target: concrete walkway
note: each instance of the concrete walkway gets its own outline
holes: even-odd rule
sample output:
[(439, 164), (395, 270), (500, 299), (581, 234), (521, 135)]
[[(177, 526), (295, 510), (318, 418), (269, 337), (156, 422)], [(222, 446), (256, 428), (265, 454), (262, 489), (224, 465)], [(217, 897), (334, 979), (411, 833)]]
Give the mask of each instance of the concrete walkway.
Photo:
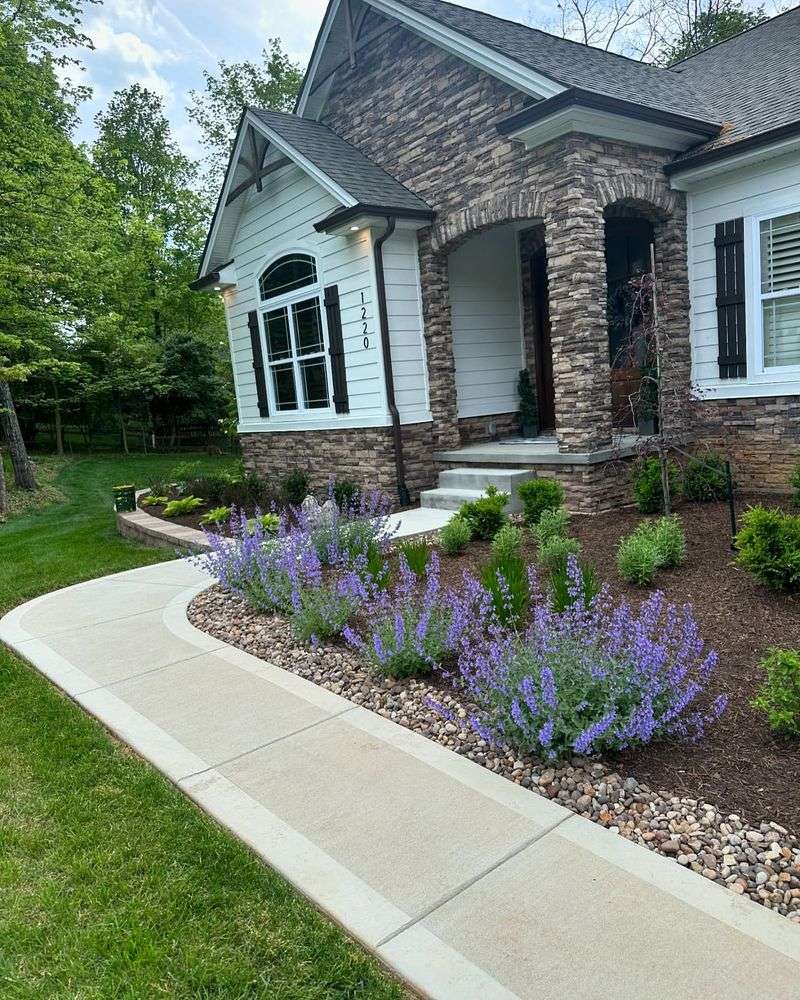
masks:
[(800, 928), (781, 917), (611, 833), (437, 745), (308, 682), (198, 632), (186, 622), (185, 606), (209, 581), (187, 562), (175, 561), (112, 576), (46, 595), (12, 611), (0, 623), (0, 638), (145, 757), (425, 996), (458, 1000), (496, 1000), (500, 998), (658, 1000), (795, 1000), (800, 997)]

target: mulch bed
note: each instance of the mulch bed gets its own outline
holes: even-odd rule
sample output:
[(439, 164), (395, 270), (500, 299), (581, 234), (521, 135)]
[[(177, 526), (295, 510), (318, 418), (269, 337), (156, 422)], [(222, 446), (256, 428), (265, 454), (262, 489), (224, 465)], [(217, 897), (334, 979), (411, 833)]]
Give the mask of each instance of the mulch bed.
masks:
[[(746, 815), (751, 821), (775, 821), (800, 835), (800, 742), (775, 737), (762, 714), (750, 705), (764, 678), (758, 664), (769, 647), (800, 649), (800, 597), (773, 592), (734, 564), (730, 540), (730, 517), (727, 503), (684, 504), (677, 509), (686, 530), (688, 557), (684, 566), (659, 572), (654, 585), (674, 604), (692, 604), (702, 640), (720, 656), (708, 693), (709, 700), (724, 692), (729, 697), (726, 711), (699, 744), (657, 744), (623, 753), (613, 759), (616, 767), (653, 787), (674, 789), (675, 794), (713, 801), (729, 813)], [(627, 583), (617, 572), (615, 554), (618, 541), (643, 519), (633, 508), (595, 517), (573, 517), (569, 532), (583, 543), (582, 557), (596, 568), (600, 579), (608, 582), (614, 595), (638, 604), (650, 591)], [(473, 543), (462, 557), (442, 560), (442, 578), (446, 584), (457, 587), (466, 568), (474, 573), (489, 556), (489, 543)], [(790, 508), (782, 499), (753, 495), (736, 497), (739, 513), (755, 503)], [(524, 555), (534, 562), (535, 548), (527, 544)]]

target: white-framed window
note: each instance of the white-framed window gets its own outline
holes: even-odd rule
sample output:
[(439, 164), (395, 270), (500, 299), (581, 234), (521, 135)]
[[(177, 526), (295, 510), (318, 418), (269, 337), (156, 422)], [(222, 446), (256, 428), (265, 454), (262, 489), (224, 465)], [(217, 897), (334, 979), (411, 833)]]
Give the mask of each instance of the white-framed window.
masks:
[(753, 258), (756, 264), (756, 272), (754, 284), (755, 302), (754, 317), (758, 334), (756, 343), (758, 368), (765, 373), (777, 369), (787, 372), (800, 373), (800, 207), (792, 210), (756, 219), (753, 233), (755, 244)]
[(263, 332), (266, 347), (265, 360), (273, 413), (280, 414), (314, 411), (317, 415), (331, 410), (331, 374), (329, 368), (328, 344), (322, 288), (316, 258), (307, 252), (293, 251), (281, 256), (268, 265), (259, 276), (258, 285)]

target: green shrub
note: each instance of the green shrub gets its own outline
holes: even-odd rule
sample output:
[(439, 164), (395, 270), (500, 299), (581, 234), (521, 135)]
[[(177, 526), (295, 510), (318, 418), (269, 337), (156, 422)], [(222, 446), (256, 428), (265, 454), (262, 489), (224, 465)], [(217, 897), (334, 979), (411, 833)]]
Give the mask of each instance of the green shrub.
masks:
[(334, 500), (339, 510), (352, 508), (358, 500), (360, 493), (360, 488), (355, 482), (345, 479), (336, 479), (333, 485), (332, 491)]
[(258, 508), (263, 509), (269, 507), (273, 499), (266, 481), (255, 472), (248, 472), (236, 477), (231, 477), (220, 493), (220, 502), (225, 505), (247, 510)]
[(293, 604), (291, 615), (291, 623), (296, 636), (300, 641), (313, 643), (339, 637), (358, 606), (355, 600), (340, 593), (336, 584), (324, 584), (317, 586), (312, 586), (301, 589), (298, 601)]
[(687, 464), (683, 477), (682, 494), (686, 500), (694, 502), (707, 502), (721, 500), (727, 498), (728, 492), (725, 463), (721, 456), (713, 452), (708, 452), (691, 459)]
[(622, 539), (617, 549), (617, 565), (622, 576), (630, 582), (643, 586), (652, 582), (657, 569), (677, 566), (684, 562), (686, 557), (686, 542), (683, 528), (678, 516), (665, 516), (653, 521), (642, 522), (630, 535)]
[(566, 563), (569, 555), (579, 556), (582, 546), (579, 540), (561, 536), (552, 536), (545, 544), (540, 546), (538, 550), (538, 559), (541, 564), (550, 571)]
[(419, 577), (424, 576), (431, 557), (431, 549), (427, 542), (423, 540), (409, 540), (397, 544), (397, 552), (404, 557), (409, 570)]
[(469, 523), (463, 518), (456, 515), (439, 531), (439, 543), (442, 550), (447, 556), (456, 556), (465, 550), (472, 538), (472, 534)]
[(524, 519), (529, 526), (537, 524), (544, 510), (551, 510), (562, 506), (564, 501), (564, 489), (557, 480), (546, 477), (538, 477), (521, 484), (518, 488), (518, 496), (523, 505)]
[(531, 533), (540, 547), (546, 545), (551, 539), (556, 538), (566, 537), (570, 516), (568, 511), (562, 507), (543, 510), (537, 524), (531, 525)]
[[(661, 476), (661, 467), (658, 458), (650, 457), (639, 463), (633, 469), (633, 495), (638, 508), (643, 513), (661, 513), (664, 508), (664, 500)], [(668, 462), (668, 474), (671, 497), (678, 495), (679, 480), (677, 466), (672, 462)]]
[(523, 541), (523, 534), (520, 528), (514, 525), (509, 523), (500, 528), (492, 541), (491, 546), (493, 555), (499, 560), (503, 560), (508, 557), (520, 554)]
[(185, 515), (193, 512), (204, 503), (203, 499), (191, 495), (183, 498), (171, 500), (167, 503), (162, 512), (163, 516), (168, 518)]
[(639, 586), (649, 585), (654, 580), (659, 564), (659, 554), (656, 542), (651, 534), (634, 532), (620, 540), (617, 551), (617, 565), (620, 573), (624, 579)]
[(168, 501), (168, 495), (159, 495), (151, 493), (142, 497), (139, 501), (140, 506), (148, 507), (146, 506), (165, 505)]
[(252, 534), (257, 523), (263, 531), (268, 534), (276, 534), (280, 524), (280, 519), (278, 515), (274, 513), (268, 512), (249, 519), (247, 522), (247, 530)]
[(576, 587), (569, 573), (568, 561), (565, 559), (562, 563), (551, 569), (549, 578), (550, 594), (554, 611), (560, 613), (573, 605), (580, 595), (584, 604), (588, 606), (599, 593), (602, 585), (596, 572), (592, 566), (582, 561), (578, 562), (581, 576), (578, 594), (574, 594), (570, 591)]
[(514, 626), (522, 622), (530, 602), (530, 586), (527, 565), (522, 557), (516, 554), (509, 554), (501, 558), (495, 556), (481, 569), (481, 583), (491, 596), (495, 614), (501, 625)]
[(286, 503), (296, 506), (301, 505), (303, 501), (309, 493), (309, 478), (308, 474), (298, 469), (296, 469), (286, 475), (281, 483), (282, 493)]
[(509, 499), (509, 494), (497, 490), (496, 486), (490, 484), (485, 491), (485, 495), (477, 500), (465, 502), (457, 514), (468, 523), (473, 538), (485, 540), (491, 540), (504, 525), (508, 523), (508, 517), (505, 513), (504, 509)]
[(794, 590), (800, 587), (800, 515), (787, 514), (779, 509), (768, 509), (757, 505), (744, 513), (742, 520), (742, 527), (736, 537), (736, 545), (739, 551), (737, 562), (764, 583), (773, 588), (783, 590)]
[(228, 521), (231, 515), (232, 508), (228, 506), (219, 506), (210, 510), (200, 518), (200, 525), (218, 525)]
[(687, 548), (684, 530), (679, 518), (675, 515), (662, 517), (652, 522), (647, 522), (637, 527), (637, 532), (651, 537), (656, 547), (658, 560), (658, 566), (667, 568), (678, 566), (685, 561)]
[(794, 500), (795, 505), (800, 506), (800, 463), (797, 463), (794, 467), (789, 480), (790, 484), (795, 490), (793, 501)]
[(800, 652), (772, 648), (760, 664), (766, 675), (766, 679), (752, 703), (754, 707), (766, 713), (770, 727), (780, 734), (800, 738)]
[(187, 488), (187, 484), (199, 477), (201, 466), (199, 461), (195, 460), (193, 461), (185, 461), (180, 463), (174, 467), (171, 473), (172, 482), (176, 484), (180, 492), (185, 494), (189, 492)]

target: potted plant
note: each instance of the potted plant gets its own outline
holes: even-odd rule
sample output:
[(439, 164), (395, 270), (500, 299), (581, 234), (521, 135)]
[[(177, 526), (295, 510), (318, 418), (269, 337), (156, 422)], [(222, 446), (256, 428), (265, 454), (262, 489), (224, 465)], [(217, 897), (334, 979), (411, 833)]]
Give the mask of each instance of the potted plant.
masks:
[(520, 423), (522, 438), (533, 438), (537, 436), (539, 431), (538, 418), (538, 409), (535, 389), (531, 381), (530, 374), (526, 368), (519, 372), (518, 387), (518, 392), (520, 400)]

